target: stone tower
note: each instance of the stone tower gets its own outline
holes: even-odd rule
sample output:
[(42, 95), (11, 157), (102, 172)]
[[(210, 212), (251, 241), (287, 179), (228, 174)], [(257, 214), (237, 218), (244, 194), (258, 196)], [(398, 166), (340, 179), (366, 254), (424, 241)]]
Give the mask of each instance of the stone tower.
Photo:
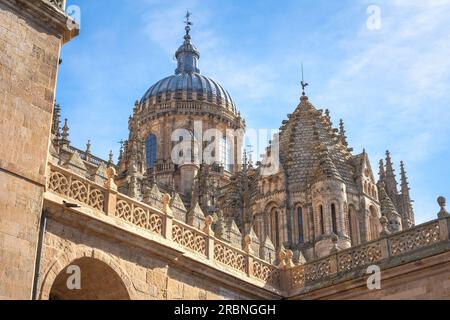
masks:
[[(261, 241), (268, 237), (277, 249), (289, 248), (296, 252), (297, 257), (303, 256), (310, 260), (326, 256), (335, 250), (342, 250), (366, 242), (378, 239), (381, 231), (380, 218), (385, 215), (390, 224), (388, 229), (393, 232), (402, 231), (402, 220), (412, 221), (412, 208), (409, 196), (406, 175), (402, 164), (402, 194), (398, 192), (390, 158), (386, 169), (382, 165), (383, 186), (377, 185), (367, 152), (355, 155), (348, 144), (344, 124), (341, 120), (338, 128), (334, 129), (329, 110), (319, 110), (311, 103), (304, 92), (300, 103), (293, 113), (283, 122), (279, 132), (274, 137), (255, 173), (247, 177), (249, 182), (251, 214), (246, 222), (255, 229)], [(227, 192), (223, 203), (244, 203), (244, 192)], [(243, 179), (236, 177), (232, 180), (236, 187), (228, 187), (229, 191), (237, 188), (238, 182), (242, 184)], [(280, 163), (276, 170), (267, 170), (267, 163)], [(411, 223), (407, 223), (406, 228), (411, 227)]]
[(61, 46), (78, 34), (78, 27), (65, 13), (65, 0), (0, 0), (0, 88), (1, 103), (0, 114), (2, 121), (0, 125), (0, 148), (2, 152), (0, 156), (0, 277), (2, 281), (2, 287), (0, 291), (0, 299), (31, 299), (34, 281), (36, 256), (40, 249), (40, 224), (46, 179), (47, 161), (55, 93), (56, 80)]
[[(212, 192), (211, 186), (222, 186), (228, 183), (231, 175), (241, 169), (238, 165), (241, 155), (242, 143), (235, 133), (244, 132), (245, 123), (240, 115), (230, 94), (216, 81), (201, 74), (198, 64), (200, 53), (196, 46), (192, 43), (190, 13), (186, 17), (184, 41), (176, 52), (177, 66), (174, 74), (159, 81), (151, 87), (135, 105), (133, 114), (130, 118), (129, 125), (130, 134), (121, 153), (117, 182), (121, 191), (131, 196), (143, 199), (144, 195), (142, 191), (149, 182), (149, 177), (161, 191), (170, 192), (173, 196), (176, 192), (188, 208), (199, 201), (199, 196)], [(207, 166), (208, 178), (203, 180), (200, 176), (201, 166)], [(200, 205), (205, 212), (209, 212), (211, 204), (205, 203), (201, 201)]]

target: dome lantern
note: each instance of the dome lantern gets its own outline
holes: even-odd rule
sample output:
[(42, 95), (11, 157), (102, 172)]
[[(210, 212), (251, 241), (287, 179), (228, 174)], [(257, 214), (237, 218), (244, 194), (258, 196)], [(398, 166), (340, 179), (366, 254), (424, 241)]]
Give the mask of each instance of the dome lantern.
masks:
[(175, 54), (177, 61), (177, 68), (174, 74), (193, 73), (201, 73), (197, 66), (200, 55), (198, 50), (191, 42), (190, 30), (193, 24), (190, 20), (191, 12), (187, 11), (185, 23), (186, 27), (185, 26), (186, 33), (184, 37), (184, 43), (180, 47)]

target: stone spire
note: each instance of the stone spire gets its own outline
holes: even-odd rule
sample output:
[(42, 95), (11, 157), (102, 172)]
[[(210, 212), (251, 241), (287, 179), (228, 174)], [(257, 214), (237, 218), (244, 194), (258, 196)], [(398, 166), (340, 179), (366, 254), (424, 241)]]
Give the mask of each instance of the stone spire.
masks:
[(379, 165), (379, 184), (381, 183), (385, 183), (386, 176), (384, 162), (383, 160), (380, 160)]
[(398, 194), (398, 187), (397, 189), (398, 184), (396, 179), (395, 172), (392, 161), (391, 156), (389, 151), (387, 151), (386, 154), (386, 179), (385, 183), (387, 192), (390, 196), (392, 198), (396, 195)]
[(403, 225), (408, 228), (411, 228), (415, 223), (414, 218), (414, 214), (412, 205), (412, 201), (410, 195), (410, 190), (407, 176), (404, 163), (402, 160), (401, 165), (401, 197), (402, 215)]
[(342, 119), (340, 120), (339, 137), (339, 138), (341, 142), (344, 146), (348, 146), (348, 144), (346, 134), (344, 123)]
[(405, 169), (404, 163), (402, 160), (400, 165), (401, 169), (401, 191), (403, 195), (407, 194), (409, 197), (409, 189), (410, 191), (407, 175)]
[(88, 140), (87, 145), (86, 143), (86, 148), (85, 152), (86, 156), (86, 161), (89, 161), (89, 159), (91, 155), (91, 140)]
[(55, 137), (55, 139), (59, 139), (60, 137), (60, 114), (61, 110), (60, 105), (55, 103), (54, 107), (54, 111), (52, 125), (52, 133)]
[(397, 211), (391, 199), (387, 193), (385, 189), (385, 184), (382, 182), (380, 185), (380, 189), (379, 196), (381, 207), (381, 213), (383, 217), (386, 217), (389, 223), (388, 228), (390, 232), (398, 232), (402, 230), (402, 219), (400, 215)]
[(62, 128), (62, 132), (61, 145), (66, 146), (68, 146), (70, 143), (69, 139), (68, 141), (69, 135), (69, 131), (68, 120), (66, 119), (65, 118), (64, 127)]
[(191, 34), (190, 36), (191, 26), (194, 24), (190, 21), (191, 13), (187, 11), (185, 23), (186, 25), (185, 29), (186, 33), (184, 37), (184, 42), (179, 48), (175, 54), (177, 61), (177, 68), (175, 72), (176, 74), (191, 73), (201, 73), (197, 66), (200, 55), (198, 50), (191, 42)]
[(108, 164), (108, 166), (112, 166), (113, 164), (113, 152), (114, 151), (110, 150)]

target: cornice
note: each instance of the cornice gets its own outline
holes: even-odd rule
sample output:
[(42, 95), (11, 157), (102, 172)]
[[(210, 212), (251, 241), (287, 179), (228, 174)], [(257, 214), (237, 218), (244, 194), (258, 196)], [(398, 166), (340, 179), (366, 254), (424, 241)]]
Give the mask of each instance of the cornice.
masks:
[(4, 4), (19, 15), (33, 19), (36, 23), (56, 36), (62, 39), (63, 44), (68, 42), (79, 34), (79, 26), (74, 20), (67, 16), (63, 9), (64, 1), (58, 5), (54, 0), (0, 0), (0, 2)]

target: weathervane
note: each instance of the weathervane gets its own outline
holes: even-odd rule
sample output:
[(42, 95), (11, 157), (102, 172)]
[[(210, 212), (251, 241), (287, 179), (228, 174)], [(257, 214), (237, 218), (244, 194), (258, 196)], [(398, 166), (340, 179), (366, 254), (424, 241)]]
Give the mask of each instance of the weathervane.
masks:
[(302, 89), (302, 96), (306, 96), (305, 89), (305, 88), (309, 86), (309, 84), (307, 83), (305, 83), (304, 78), (304, 73), (303, 62), (301, 63), (302, 73), (302, 79), (301, 83)]
[(185, 17), (187, 19), (183, 22), (186, 24), (186, 34), (189, 35), (190, 30), (190, 26), (194, 25), (193, 24), (190, 20), (191, 14), (192, 16), (191, 11), (190, 13), (188, 9)]

